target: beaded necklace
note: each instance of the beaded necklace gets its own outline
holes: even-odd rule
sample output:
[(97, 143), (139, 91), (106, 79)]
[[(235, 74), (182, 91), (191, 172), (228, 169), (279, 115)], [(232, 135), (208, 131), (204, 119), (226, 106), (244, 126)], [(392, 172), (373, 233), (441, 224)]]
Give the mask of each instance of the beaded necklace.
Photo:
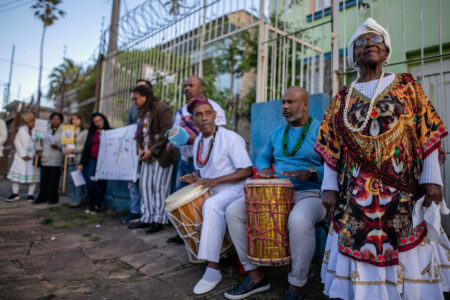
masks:
[(347, 95), (344, 108), (343, 119), (345, 126), (352, 132), (360, 132), (366, 127), (369, 120), (369, 118), (374, 106), (376, 97), (381, 86), (384, 75), (384, 72), (382, 71), (381, 77), (380, 77), (375, 91), (371, 99), (368, 111), (363, 123), (360, 127), (353, 127), (348, 121), (348, 114), (350, 98), (354, 87), (357, 82), (359, 79), (355, 80), (351, 85), (350, 89)]
[(290, 152), (288, 151), (289, 131), (289, 127), (290, 129), (289, 123), (286, 125), (282, 141), (283, 152), (285, 156), (290, 157), (294, 156), (302, 146), (304, 139), (308, 133), (311, 124), (313, 120), (311, 116), (309, 116), (308, 120), (304, 126), (304, 127), (292, 151)]
[(197, 153), (197, 157), (196, 159), (197, 165), (199, 168), (203, 168), (207, 163), (209, 159), (214, 143), (216, 134), (219, 128), (219, 127), (216, 126), (216, 129), (212, 138), (209, 143), (208, 151), (204, 160), (201, 159), (203, 146), (203, 134), (202, 136), (199, 143), (198, 144)]

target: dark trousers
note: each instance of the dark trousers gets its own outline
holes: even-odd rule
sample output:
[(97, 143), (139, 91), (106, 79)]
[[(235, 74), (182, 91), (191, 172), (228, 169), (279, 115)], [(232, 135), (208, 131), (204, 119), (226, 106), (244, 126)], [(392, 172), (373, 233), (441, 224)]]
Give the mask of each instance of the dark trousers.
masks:
[(97, 162), (97, 158), (89, 158), (87, 166), (83, 170), (90, 202), (91, 208), (96, 209), (100, 208), (104, 199), (106, 192), (106, 180), (102, 180), (94, 181), (90, 178), (95, 176), (96, 166)]
[(49, 204), (57, 203), (59, 199), (58, 190), (60, 180), (61, 172), (60, 167), (41, 166), (40, 177), (40, 189), (39, 194), (37, 200), (39, 202), (43, 202), (48, 201)]

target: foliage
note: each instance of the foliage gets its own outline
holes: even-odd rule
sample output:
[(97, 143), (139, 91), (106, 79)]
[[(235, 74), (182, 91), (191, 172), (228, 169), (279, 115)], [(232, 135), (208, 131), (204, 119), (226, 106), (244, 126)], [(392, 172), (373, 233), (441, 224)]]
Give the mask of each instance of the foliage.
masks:
[(64, 91), (66, 92), (78, 86), (83, 82), (84, 78), (82, 67), (78, 65), (72, 60), (68, 58), (64, 58), (64, 61), (58, 66), (54, 68), (49, 76), (50, 80), (50, 85), (47, 97), (55, 101), (58, 101), (61, 94), (61, 87), (64, 81)]
[(65, 12), (57, 7), (57, 6), (61, 4), (62, 0), (37, 0), (31, 7), (32, 10), (34, 10), (34, 16), (42, 21), (45, 28), (46, 27), (51, 26), (54, 22), (65, 15)]

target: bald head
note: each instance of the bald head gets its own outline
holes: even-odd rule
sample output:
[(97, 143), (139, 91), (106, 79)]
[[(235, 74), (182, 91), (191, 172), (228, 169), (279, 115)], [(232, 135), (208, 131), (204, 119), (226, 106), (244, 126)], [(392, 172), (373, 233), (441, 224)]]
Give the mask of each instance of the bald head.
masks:
[(282, 113), (284, 118), (293, 126), (303, 126), (308, 119), (308, 94), (306, 90), (302, 87), (294, 86), (287, 89), (282, 98)]
[(203, 96), (203, 80), (200, 78), (196, 76), (191, 76), (186, 80), (184, 88), (184, 92), (189, 102), (193, 97), (199, 96)]

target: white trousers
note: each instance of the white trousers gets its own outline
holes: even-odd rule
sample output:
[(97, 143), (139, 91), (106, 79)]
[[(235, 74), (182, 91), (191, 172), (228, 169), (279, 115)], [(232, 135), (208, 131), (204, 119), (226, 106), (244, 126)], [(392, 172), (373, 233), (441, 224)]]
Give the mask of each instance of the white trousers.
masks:
[(243, 188), (236, 187), (218, 191), (212, 191), (213, 196), (207, 199), (204, 203), (202, 209), (203, 219), (198, 256), (199, 259), (217, 263), (219, 262), (221, 250), (226, 230), (226, 225), (225, 212), (228, 206), (233, 202), (237, 202), (244, 201)]
[[(15, 182), (13, 182), (11, 183), (12, 189), (12, 193), (15, 194), (19, 194), (19, 190), (20, 188), (19, 183)], [(36, 184), (28, 184), (28, 196), (33, 196), (35, 191)]]
[[(304, 286), (307, 282), (307, 277), (310, 265), (315, 249), (315, 225), (326, 216), (326, 210), (322, 204), (322, 200), (319, 192), (306, 192), (296, 191), (294, 197), (295, 204), (289, 216), (288, 223), (290, 249), (292, 261), (291, 264), (291, 270), (288, 276), (288, 282), (292, 285), (299, 287)], [(246, 232), (246, 224), (245, 203), (244, 199), (232, 203), (227, 209), (226, 214), (226, 218), (230, 235), (237, 252), (240, 260), (246, 271), (255, 270), (258, 266), (250, 262), (246, 255), (246, 245), (247, 241)]]

